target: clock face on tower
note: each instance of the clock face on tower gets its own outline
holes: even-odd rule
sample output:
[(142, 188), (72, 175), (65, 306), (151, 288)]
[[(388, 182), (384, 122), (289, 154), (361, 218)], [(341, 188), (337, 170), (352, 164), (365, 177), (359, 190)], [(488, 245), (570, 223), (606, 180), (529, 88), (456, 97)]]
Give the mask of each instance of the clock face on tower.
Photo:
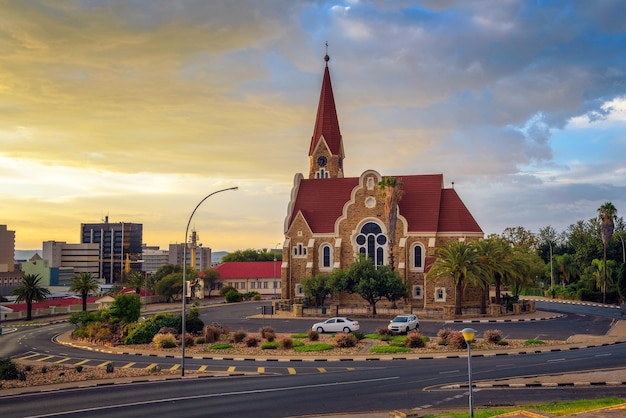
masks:
[(319, 156), (317, 160), (317, 164), (321, 167), (325, 167), (327, 163), (327, 158), (324, 156)]

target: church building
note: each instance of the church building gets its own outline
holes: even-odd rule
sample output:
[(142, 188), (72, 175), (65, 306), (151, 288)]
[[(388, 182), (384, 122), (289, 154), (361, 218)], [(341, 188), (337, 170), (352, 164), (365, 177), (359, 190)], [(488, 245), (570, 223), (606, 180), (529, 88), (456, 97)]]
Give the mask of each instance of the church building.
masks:
[[(315, 125), (308, 152), (309, 162), (308, 176), (296, 173), (284, 225), (285, 237), (281, 269), (282, 297), (289, 300), (304, 298), (301, 279), (321, 274), (329, 274), (338, 269), (348, 269), (359, 253), (371, 258), (376, 266), (390, 263), (389, 244), (393, 243), (393, 265), (411, 291), (408, 302), (413, 309), (440, 308), (454, 303), (454, 287), (451, 280), (425, 281), (424, 276), (433, 260), (435, 249), (453, 240), (470, 241), (483, 239), (484, 233), (453, 187), (445, 188), (443, 174), (419, 174), (392, 176), (402, 183), (402, 196), (398, 203), (395, 237), (390, 237), (385, 216), (385, 200), (377, 186), (385, 177), (373, 169), (367, 170), (357, 177), (346, 177), (345, 152), (334, 99), (328, 63), (329, 59), (327, 54)], [(332, 301), (337, 304), (347, 302), (348, 295), (344, 295), (346, 300)]]

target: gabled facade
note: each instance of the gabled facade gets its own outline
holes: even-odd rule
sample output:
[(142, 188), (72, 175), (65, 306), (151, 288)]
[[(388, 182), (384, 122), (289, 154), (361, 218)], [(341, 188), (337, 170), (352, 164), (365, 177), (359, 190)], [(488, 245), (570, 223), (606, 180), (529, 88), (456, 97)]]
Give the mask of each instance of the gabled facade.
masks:
[[(377, 185), (385, 176), (374, 170), (367, 170), (358, 177), (344, 177), (344, 147), (340, 131), (326, 55), (326, 62), (314, 132), (309, 149), (310, 168), (308, 178), (296, 173), (284, 225), (285, 238), (281, 273), (283, 298), (291, 300), (304, 296), (300, 282), (304, 278), (348, 268), (360, 253), (370, 257), (376, 265), (389, 264), (389, 237), (384, 216), (384, 200)], [(424, 276), (433, 260), (434, 250), (452, 240), (477, 240), (483, 238), (483, 232), (454, 189), (445, 187), (443, 174), (395, 175), (403, 184), (403, 194), (398, 206), (397, 222), (395, 227), (394, 266), (411, 291), (410, 305), (417, 308), (433, 307), (440, 308), (454, 303), (454, 287), (449, 280), (425, 282)], [(480, 300), (479, 295), (465, 295), (463, 305), (472, 305)], [(342, 295), (337, 303), (348, 302), (348, 295)]]

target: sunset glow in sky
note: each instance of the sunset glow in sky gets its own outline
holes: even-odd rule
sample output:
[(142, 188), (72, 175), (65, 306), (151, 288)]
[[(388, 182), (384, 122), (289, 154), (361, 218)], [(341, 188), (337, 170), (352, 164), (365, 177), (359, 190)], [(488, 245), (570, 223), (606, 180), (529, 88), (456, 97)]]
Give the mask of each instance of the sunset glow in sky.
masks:
[(534, 232), (550, 224), (560, 232), (575, 222), (597, 216), (597, 208), (611, 200), (623, 217), (626, 209), (626, 1), (442, 1), (142, 0), (0, 0), (0, 222), (16, 232), (16, 249), (40, 249), (45, 240), (80, 242), (80, 224), (102, 221), (143, 223), (144, 243), (162, 246), (183, 241), (187, 221), (195, 206), (206, 194), (235, 185), (240, 189), (213, 196), (198, 209), (192, 222), (203, 244), (216, 251), (274, 247), (283, 240), (283, 225), (295, 173), (308, 173), (308, 148), (312, 135), (324, 66), (325, 42), (329, 43), (330, 70), (345, 150), (345, 176), (355, 177), (370, 168), (387, 175), (443, 173), (447, 186), (454, 186), (486, 234), (502, 232), (505, 227), (522, 226)]

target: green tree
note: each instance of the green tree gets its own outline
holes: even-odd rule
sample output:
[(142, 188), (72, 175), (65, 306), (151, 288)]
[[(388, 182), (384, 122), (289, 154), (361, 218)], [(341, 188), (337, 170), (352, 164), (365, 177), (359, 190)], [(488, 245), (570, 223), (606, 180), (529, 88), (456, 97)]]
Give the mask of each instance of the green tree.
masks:
[(25, 302), (27, 307), (27, 320), (32, 320), (32, 309), (33, 301), (38, 302), (44, 302), (50, 294), (50, 292), (47, 288), (40, 286), (41, 276), (38, 274), (25, 274), (21, 286), (14, 289), (13, 288), (12, 295), (16, 297), (16, 303)]
[(535, 249), (537, 248), (538, 241), (536, 236), (530, 231), (520, 226), (515, 227), (508, 227), (503, 231), (502, 236), (516, 247), (523, 247)]
[(561, 255), (553, 255), (556, 266), (555, 266), (558, 271), (559, 275), (561, 279), (561, 285), (564, 286), (571, 281), (573, 277), (579, 276), (579, 271), (577, 267), (571, 254), (566, 253)]
[(618, 270), (617, 277), (617, 289), (622, 303), (626, 303), (626, 264), (622, 263), (619, 268)]
[(315, 301), (315, 306), (324, 306), (325, 298), (333, 291), (329, 275), (319, 274), (312, 277), (302, 279), (301, 284), (305, 295)]
[(166, 300), (166, 304), (176, 299), (180, 296), (182, 297), (182, 271), (175, 273), (171, 273), (165, 276), (158, 281), (155, 286), (155, 293), (160, 296), (164, 297)]
[(130, 293), (131, 294), (121, 294), (116, 296), (109, 310), (111, 319), (126, 324), (135, 322), (139, 319), (140, 315), (141, 303), (138, 295)]
[(600, 227), (602, 243), (604, 248), (603, 255), (604, 266), (603, 273), (603, 284), (602, 288), (603, 298), (603, 303), (606, 303), (607, 267), (607, 247), (610, 242), (614, 232), (614, 225), (617, 215), (617, 208), (610, 202), (606, 202), (598, 209), (599, 217), (601, 223)]
[(234, 252), (230, 253), (226, 255), (222, 258), (222, 262), (239, 262), (262, 261), (274, 261), (275, 256), (278, 261), (282, 261), (282, 253), (279, 251), (268, 251), (268, 249), (248, 249), (246, 250), (238, 250)]
[(481, 279), (483, 271), (478, 261), (478, 254), (475, 246), (470, 243), (455, 241), (451, 241), (448, 245), (438, 248), (435, 253), (436, 258), (429, 271), (426, 275), (426, 279), (438, 279), (449, 278), (455, 286), (455, 315), (462, 315), (462, 295), (464, 286), (469, 283), (478, 283)]
[(208, 296), (210, 300), (212, 290), (218, 282), (219, 276), (219, 271), (213, 268), (209, 268), (205, 270), (198, 273), (198, 275), (204, 282), (204, 286), (205, 290), (208, 289)]
[[(373, 260), (360, 254), (356, 261), (351, 264), (345, 276), (346, 281), (343, 283), (350, 283), (354, 284), (353, 292), (359, 294), (362, 298), (368, 302), (372, 309), (372, 315), (377, 315), (376, 306), (377, 302), (390, 295), (393, 299), (398, 295), (397, 291), (398, 287), (405, 287), (399, 275), (391, 270), (389, 266), (380, 266), (377, 270), (374, 265)], [(402, 292), (399, 297), (405, 297), (407, 292)]]
[(403, 183), (395, 177), (384, 177), (378, 184), (379, 191), (381, 196), (384, 200), (384, 219), (387, 230), (388, 242), (389, 265), (391, 270), (395, 272), (395, 254), (396, 228), (398, 212), (398, 205), (404, 193), (402, 189)]
[(82, 272), (73, 276), (71, 280), (69, 291), (80, 294), (82, 301), (82, 310), (85, 311), (87, 310), (87, 298), (89, 294), (98, 291), (100, 287), (100, 284), (96, 278), (94, 278), (92, 274), (87, 272)]
[(125, 284), (129, 287), (135, 289), (135, 293), (139, 295), (141, 294), (141, 287), (147, 287), (147, 282), (143, 273), (135, 271), (127, 275), (125, 279)]

